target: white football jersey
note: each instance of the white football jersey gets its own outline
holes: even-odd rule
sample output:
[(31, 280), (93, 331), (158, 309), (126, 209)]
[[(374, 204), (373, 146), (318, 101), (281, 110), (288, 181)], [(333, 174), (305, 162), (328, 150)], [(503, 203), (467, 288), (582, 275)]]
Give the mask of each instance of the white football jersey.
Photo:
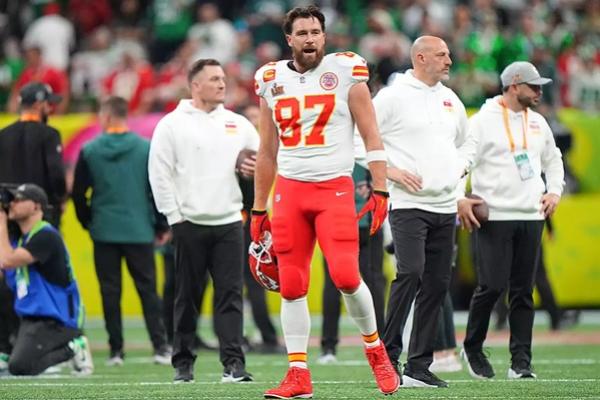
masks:
[(273, 113), (273, 119), (278, 131), (280, 143), (277, 159), (278, 165), (278, 174), (284, 177), (304, 181), (323, 181), (342, 176), (351, 176), (354, 164), (354, 146), (353, 142), (354, 122), (348, 106), (349, 89), (356, 83), (367, 81), (369, 76), (366, 61), (357, 54), (349, 52), (327, 54), (317, 67), (302, 74), (289, 67), (290, 60), (283, 60), (266, 64), (255, 73), (255, 87), (257, 95), (265, 99)]

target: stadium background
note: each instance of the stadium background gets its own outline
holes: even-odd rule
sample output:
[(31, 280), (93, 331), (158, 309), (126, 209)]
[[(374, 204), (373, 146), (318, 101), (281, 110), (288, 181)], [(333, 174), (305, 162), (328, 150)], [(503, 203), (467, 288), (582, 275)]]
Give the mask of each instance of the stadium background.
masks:
[[(587, 114), (577, 110), (564, 110), (560, 114), (561, 119), (573, 133), (575, 145), (569, 156), (569, 160), (586, 193), (570, 195), (564, 198), (554, 220), (558, 234), (554, 241), (545, 243), (548, 273), (559, 305), (568, 308), (600, 307), (600, 254), (598, 246), (600, 242), (600, 173), (600, 136), (598, 132), (600, 117)], [(89, 317), (101, 317), (101, 305), (97, 281), (93, 264), (92, 247), (89, 237), (76, 220), (73, 205), (69, 201), (63, 220), (62, 232), (69, 247), (83, 297)], [(72, 166), (82, 144), (100, 132), (93, 114), (73, 114), (53, 117), (51, 122), (61, 133), (67, 162)], [(323, 271), (320, 253), (316, 250), (311, 275), (310, 308), (313, 313), (319, 313)], [(126, 268), (123, 268), (124, 284), (123, 311), (126, 316), (141, 315), (140, 302)], [(474, 281), (473, 269), (469, 251), (468, 235), (461, 233), (458, 277), (467, 283)], [(161, 115), (155, 114), (130, 119), (130, 128), (149, 138), (154, 126)], [(278, 311), (279, 303), (277, 294), (269, 294), (269, 302), (272, 312)], [(0, 126), (5, 126), (13, 120), (14, 115), (0, 115)], [(162, 288), (162, 262), (158, 256), (159, 289)], [(386, 273), (391, 279), (392, 268), (388, 259), (386, 265)], [(204, 302), (204, 313), (210, 314), (211, 302)], [(211, 299), (210, 290), (207, 294), (207, 300)]]

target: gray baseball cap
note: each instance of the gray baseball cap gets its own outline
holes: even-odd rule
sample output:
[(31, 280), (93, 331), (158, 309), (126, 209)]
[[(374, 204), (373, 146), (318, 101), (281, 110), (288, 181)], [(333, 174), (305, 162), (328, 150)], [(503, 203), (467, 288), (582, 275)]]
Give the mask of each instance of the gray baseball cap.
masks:
[(544, 85), (552, 83), (552, 79), (541, 77), (536, 67), (529, 62), (523, 61), (518, 61), (510, 64), (504, 69), (500, 76), (501, 82), (503, 87), (507, 87), (511, 85), (523, 83), (534, 85)]

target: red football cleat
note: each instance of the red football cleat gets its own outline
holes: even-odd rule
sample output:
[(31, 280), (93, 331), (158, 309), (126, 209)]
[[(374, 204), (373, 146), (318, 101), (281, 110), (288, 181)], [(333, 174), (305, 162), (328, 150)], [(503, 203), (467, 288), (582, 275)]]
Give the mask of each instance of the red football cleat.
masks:
[(365, 353), (372, 370), (374, 376), (379, 389), (383, 394), (388, 395), (397, 391), (401, 383), (400, 378), (393, 367), (388, 356), (383, 342), (381, 341), (379, 346), (371, 348), (365, 348)]
[(310, 372), (308, 369), (296, 367), (290, 367), (284, 379), (277, 388), (269, 389), (264, 393), (264, 397), (268, 399), (305, 399), (312, 398), (313, 394), (312, 384)]

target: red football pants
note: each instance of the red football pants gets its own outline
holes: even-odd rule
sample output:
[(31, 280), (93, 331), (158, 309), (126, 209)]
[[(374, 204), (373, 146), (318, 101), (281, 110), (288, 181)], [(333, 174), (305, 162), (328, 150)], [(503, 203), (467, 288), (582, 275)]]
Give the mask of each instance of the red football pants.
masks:
[(278, 258), (280, 285), (280, 292), (283, 298), (291, 300), (305, 296), (308, 291), (310, 276), (310, 264), (314, 251), (315, 239), (317, 239), (329, 266), (329, 272), (333, 282), (338, 289), (346, 291), (353, 291), (360, 285), (360, 278), (358, 262), (359, 241), (354, 196), (354, 185), (351, 177), (341, 177), (321, 182), (305, 182), (284, 178), (278, 175), (275, 186), (272, 222), (273, 246)]

